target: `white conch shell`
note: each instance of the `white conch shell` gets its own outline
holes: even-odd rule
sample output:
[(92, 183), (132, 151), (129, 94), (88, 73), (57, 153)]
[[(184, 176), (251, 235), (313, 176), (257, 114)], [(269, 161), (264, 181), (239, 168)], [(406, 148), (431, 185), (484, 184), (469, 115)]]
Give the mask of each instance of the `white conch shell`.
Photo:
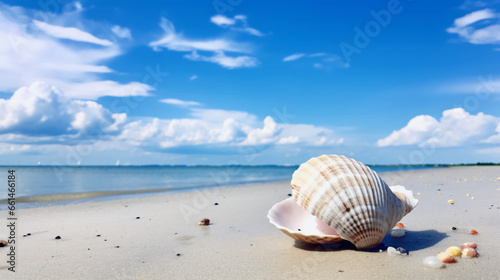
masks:
[(363, 164), (352, 159), (336, 155), (324, 155), (317, 158), (313, 158), (303, 164), (295, 171), (291, 182), (293, 198), (301, 206), (311, 214), (317, 217), (334, 229), (342, 238), (351, 242), (358, 248), (368, 248), (378, 245), (384, 237), (394, 226), (398, 222), (415, 207), (418, 202), (411, 193), (400, 186), (395, 189), (399, 196), (393, 193), (387, 185), (376, 173)]
[(293, 198), (288, 198), (274, 205), (268, 212), (268, 217), (270, 222), (283, 232), (294, 239), (307, 243), (318, 244), (336, 243), (344, 240), (339, 236), (335, 230), (318, 218), (310, 214), (303, 208), (297, 204)]

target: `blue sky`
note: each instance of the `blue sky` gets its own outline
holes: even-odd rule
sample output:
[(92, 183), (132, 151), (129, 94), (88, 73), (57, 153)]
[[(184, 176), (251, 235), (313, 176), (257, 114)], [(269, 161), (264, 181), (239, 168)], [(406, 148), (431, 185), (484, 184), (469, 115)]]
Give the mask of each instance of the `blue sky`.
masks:
[(355, 3), (330, 3), (292, 4), (288, 1), (150, 1), (147, 5), (124, 1), (54, 1), (0, 1), (0, 149), (0, 164), (55, 165), (180, 164), (298, 164), (320, 154), (343, 154), (369, 164), (448, 163), (500, 161), (500, 1), (440, 1), (436, 4), (417, 1), (364, 1)]

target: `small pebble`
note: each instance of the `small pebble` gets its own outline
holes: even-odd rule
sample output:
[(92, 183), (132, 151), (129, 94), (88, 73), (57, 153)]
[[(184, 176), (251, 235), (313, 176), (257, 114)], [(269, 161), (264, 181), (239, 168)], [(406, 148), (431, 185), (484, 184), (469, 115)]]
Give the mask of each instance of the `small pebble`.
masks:
[(407, 232), (403, 229), (401, 228), (397, 228), (392, 230), (391, 231), (391, 236), (397, 238), (403, 237), (406, 233)]
[(445, 252), (447, 252), (453, 256), (461, 256), (462, 254), (462, 253), (461, 249), (456, 246), (452, 246), (448, 248), (447, 248)]
[(396, 228), (400, 228), (400, 229), (404, 228), (404, 224), (402, 223), (398, 223), (393, 227)]
[(448, 200), (448, 203), (453, 204), (454, 204), (455, 201), (453, 200)]
[(115, 248), (120, 248), (120, 246), (115, 246)]
[(456, 227), (452, 227), (452, 230), (456, 230), (457, 228)]
[(0, 240), (0, 247), (3, 247), (8, 245), (8, 242), (4, 240)]
[(476, 235), (479, 233), (475, 230), (471, 229), (469, 232), (470, 235)]
[(396, 249), (399, 253), (400, 252), (401, 255), (409, 255), (409, 251), (408, 250), (401, 247), (399, 247)]
[(390, 245), (387, 249), (387, 251), (388, 255), (393, 256), (399, 255), (402, 253), (398, 251), (393, 247), (390, 247)]
[(214, 205), (220, 205), (218, 203), (214, 203)]
[(31, 234), (32, 233), (27, 233), (27, 236), (30, 236)]
[(287, 195), (290, 197), (293, 195), (290, 193)]
[(136, 219), (140, 219), (140, 217), (136, 217)]
[(444, 263), (454, 263), (455, 261), (455, 257), (450, 254), (451, 253), (446, 252), (442, 252), (438, 254), (437, 257), (439, 259)]
[(56, 236), (55, 239), (61, 239), (61, 237), (60, 236)]
[(206, 218), (204, 218), (197, 224), (202, 225), (209, 225), (210, 223), (210, 219)]
[(429, 256), (425, 258), (424, 257), (423, 264), (424, 266), (430, 268), (441, 268), (445, 266), (445, 265), (440, 259), (435, 256)]
[(101, 237), (101, 235), (99, 234), (97, 234), (96, 237)]
[(471, 197), (471, 199), (475, 199), (475, 197)]
[(464, 250), (466, 248), (473, 248), (473, 249), (477, 248), (477, 244), (472, 242), (465, 242), (467, 243), (463, 243), (461, 246), (461, 249)]
[(466, 194), (466, 196), (470, 196), (470, 194)]
[(477, 253), (476, 249), (472, 248), (465, 248), (462, 252), (462, 253), (461, 257), (464, 258), (472, 258), (477, 257)]
[(181, 254), (179, 253), (177, 253), (176, 256), (181, 256)]

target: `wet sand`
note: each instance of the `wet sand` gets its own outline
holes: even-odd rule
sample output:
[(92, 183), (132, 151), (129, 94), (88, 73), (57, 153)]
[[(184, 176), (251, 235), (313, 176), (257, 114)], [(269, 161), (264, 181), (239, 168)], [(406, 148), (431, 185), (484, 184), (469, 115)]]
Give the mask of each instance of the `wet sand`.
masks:
[[(236, 188), (213, 189), (110, 201), (92, 202), (26, 209), (17, 211), (16, 258), (16, 273), (8, 272), (7, 247), (0, 248), (0, 279), (247, 279), (442, 279), (446, 278), (467, 279), (500, 279), (498, 231), (500, 227), (500, 166), (479, 167), (455, 167), (379, 174), (390, 185), (402, 185), (413, 191), (419, 201), (417, 208), (403, 219), (408, 234), (399, 239), (388, 236), (383, 241), (385, 246), (404, 247), (410, 251), (410, 256), (390, 256), (385, 252), (356, 250), (348, 243), (320, 246), (296, 242), (281, 232), (267, 221), (267, 211), (276, 203), (287, 198), (290, 191), (289, 182), (269, 183)], [(477, 242), (480, 258), (460, 259), (442, 269), (430, 269), (422, 266), (423, 257), (438, 253), (453, 245), (457, 246), (468, 241)], [(4, 225), (0, 230), (0, 239), (8, 239), (8, 228)], [(211, 221), (210, 226), (198, 226), (198, 220), (208, 217)], [(0, 215), (7, 225), (7, 211), (1, 211)], [(474, 228), (480, 234), (472, 236), (467, 233)], [(453, 205), (447, 202), (451, 199), (455, 201)]]

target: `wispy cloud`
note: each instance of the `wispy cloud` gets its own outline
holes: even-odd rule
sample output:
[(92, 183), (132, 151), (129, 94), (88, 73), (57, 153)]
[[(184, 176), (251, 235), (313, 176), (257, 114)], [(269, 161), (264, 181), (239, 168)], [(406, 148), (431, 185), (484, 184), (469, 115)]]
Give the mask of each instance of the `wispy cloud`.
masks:
[(53, 25), (43, 22), (34, 19), (33, 24), (39, 29), (52, 36), (58, 38), (90, 43), (105, 46), (110, 46), (114, 44), (111, 41), (103, 39), (98, 38), (91, 34), (83, 31), (74, 27), (65, 27)]
[(303, 57), (304, 57), (305, 54), (303, 53), (295, 53), (297, 54), (293, 54), (288, 56), (284, 58), (283, 57), (283, 62), (285, 62), (297, 60)]
[[(500, 43), (500, 14), (496, 13), (490, 9), (484, 9), (470, 13), (462, 17), (455, 19), (453, 26), (445, 30), (449, 33), (457, 34), (466, 41), (473, 44), (495, 44)], [(486, 22), (485, 20), (490, 20), (490, 22)]]
[[(153, 49), (158, 51), (162, 48), (174, 51), (191, 52), (191, 53), (183, 56), (186, 58), (195, 61), (203, 61), (215, 63), (229, 69), (245, 67), (255, 67), (258, 63), (258, 59), (250, 56), (238, 56), (232, 57), (225, 54), (225, 52), (246, 53), (252, 52), (249, 44), (235, 42), (231, 40), (223, 38), (214, 39), (198, 40), (187, 39), (182, 35), (176, 32), (173, 23), (162, 17), (160, 25), (164, 32), (162, 38), (149, 44)], [(198, 54), (198, 51), (211, 52), (212, 56), (207, 56), (202, 54)]]
[(195, 106), (201, 105), (200, 103), (193, 101), (185, 101), (177, 99), (161, 99), (160, 102), (173, 105), (182, 106), (182, 107)]
[(192, 81), (198, 79), (198, 76), (197, 75), (193, 75), (189, 77), (189, 80)]
[(118, 37), (122, 38), (126, 38), (130, 40), (132, 40), (132, 37), (130, 29), (123, 27), (122, 27), (118, 25), (114, 25), (111, 30), (112, 30), (112, 32), (116, 34)]
[(314, 68), (321, 69), (327, 69), (332, 66), (340, 67), (345, 68), (349, 67), (349, 64), (342, 62), (342, 59), (337, 55), (333, 54), (329, 54), (322, 52), (317, 53), (309, 53), (311, 54), (303, 53), (295, 53), (291, 55), (287, 56), (283, 58), (283, 62), (287, 62), (294, 61), (298, 60), (302, 58), (310, 58), (315, 62), (312, 64)]
[(216, 15), (211, 17), (211, 22), (215, 24), (224, 28), (230, 28), (230, 30), (242, 32), (261, 37), (265, 35), (262, 32), (254, 28), (248, 26), (247, 20), (247, 16), (243, 15), (237, 15), (232, 18), (229, 18), (223, 15)]
[(500, 118), (480, 113), (476, 115), (472, 115), (461, 108), (455, 108), (443, 112), (440, 121), (429, 115), (423, 115), (417, 116), (410, 120), (407, 125), (399, 130), (393, 132), (385, 138), (378, 140), (377, 145), (382, 147), (387, 146), (414, 145), (431, 145), (434, 147), (448, 147), (470, 145), (481, 143), (492, 143), (497, 140), (498, 136), (494, 136), (495, 132), (495, 128), (499, 131)]

